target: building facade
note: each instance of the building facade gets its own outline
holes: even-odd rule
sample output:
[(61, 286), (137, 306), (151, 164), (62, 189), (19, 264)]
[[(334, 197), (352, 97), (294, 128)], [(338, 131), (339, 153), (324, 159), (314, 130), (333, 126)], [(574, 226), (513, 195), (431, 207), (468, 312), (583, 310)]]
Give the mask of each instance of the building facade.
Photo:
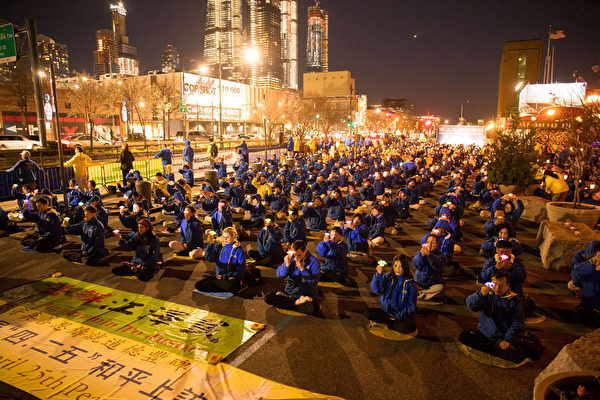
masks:
[(161, 56), (161, 71), (165, 73), (174, 72), (180, 69), (180, 56), (178, 50), (171, 44), (167, 44), (167, 45)]
[(56, 77), (64, 78), (70, 76), (69, 61), (69, 57), (66, 45), (57, 43), (51, 38), (45, 35), (37, 34), (37, 41), (38, 49), (41, 65), (48, 71), (50, 71), (50, 65), (53, 64)]
[(317, 2), (317, 5), (308, 8), (308, 20), (307, 43), (307, 72), (324, 72), (328, 71), (328, 12), (320, 7)]
[(319, 97), (348, 96), (355, 96), (355, 81), (351, 76), (351, 71), (328, 71), (330, 72), (310, 73), (303, 73), (303, 95), (308, 98)]
[(256, 51), (257, 55), (257, 60), (251, 65), (250, 82), (254, 86), (278, 89), (282, 87), (283, 79), (283, 75), (281, 41), (281, 16), (278, 0), (250, 0), (250, 47)]
[(137, 58), (137, 48), (129, 44), (129, 38), (126, 31), (126, 18), (127, 12), (122, 3), (110, 5), (112, 24), (112, 29), (102, 29), (96, 31), (96, 51), (93, 52), (94, 58), (94, 74), (97, 76), (116, 73), (135, 76), (139, 75), (139, 66)]
[(204, 61), (214, 71), (218, 70), (220, 65), (224, 78), (238, 80), (242, 78), (241, 64), (242, 44), (242, 0), (207, 0), (207, 9), (206, 24), (204, 44)]
[(498, 118), (510, 118), (519, 115), (519, 91), (528, 84), (537, 83), (539, 82), (542, 69), (543, 39), (536, 39), (533, 40), (505, 41), (500, 67), (497, 113)]
[(298, 90), (298, 47), (297, 42), (298, 38), (297, 29), (297, 0), (280, 0), (281, 24), (281, 58), (283, 71), (282, 72), (283, 76), (282, 87), (287, 89)]

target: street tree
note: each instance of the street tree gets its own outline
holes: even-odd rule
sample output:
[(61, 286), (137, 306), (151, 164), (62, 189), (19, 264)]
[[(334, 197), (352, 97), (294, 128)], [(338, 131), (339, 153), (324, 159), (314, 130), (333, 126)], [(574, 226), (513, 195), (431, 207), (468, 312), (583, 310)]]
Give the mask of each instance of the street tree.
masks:
[(115, 95), (122, 101), (125, 101), (128, 108), (132, 109), (136, 116), (142, 128), (142, 133), (144, 141), (144, 145), (147, 149), (147, 141), (145, 131), (145, 126), (147, 119), (151, 117), (151, 113), (153, 108), (153, 100), (149, 83), (139, 77), (123, 78), (120, 85), (117, 82)]
[(177, 110), (177, 106), (181, 100), (182, 96), (179, 82), (175, 80), (175, 75), (166, 75), (163, 80), (159, 80), (154, 84), (152, 85), (151, 96), (155, 111), (158, 114), (162, 117), (163, 125), (163, 139), (166, 140), (170, 137), (170, 126), (169, 121), (172, 113)]
[(28, 109), (28, 100), (33, 101), (33, 86), (30, 71), (22, 62), (17, 62), (10, 66), (6, 77), (7, 89), (12, 96), (10, 97), (14, 100), (14, 104), (19, 108), (21, 114), (22, 130), (26, 135), (29, 135), (29, 129), (27, 121)]
[(84, 121), (84, 132), (90, 136), (90, 148), (93, 148), (93, 140), (95, 136), (95, 119), (108, 115), (110, 111), (106, 106), (108, 102), (110, 92), (106, 85), (97, 81), (86, 74), (80, 74), (76, 76), (75, 83), (68, 89), (66, 94), (68, 101), (71, 105), (69, 116), (82, 117)]
[(292, 126), (292, 131), (296, 139), (302, 141), (314, 126), (315, 114), (315, 103), (314, 99), (306, 98), (296, 98), (290, 102), (289, 109), (289, 120)]
[(351, 102), (343, 98), (327, 97), (322, 97), (314, 100), (315, 104), (315, 116), (317, 128), (317, 130), (321, 131), (327, 136), (333, 129), (346, 121), (348, 116), (352, 114)]

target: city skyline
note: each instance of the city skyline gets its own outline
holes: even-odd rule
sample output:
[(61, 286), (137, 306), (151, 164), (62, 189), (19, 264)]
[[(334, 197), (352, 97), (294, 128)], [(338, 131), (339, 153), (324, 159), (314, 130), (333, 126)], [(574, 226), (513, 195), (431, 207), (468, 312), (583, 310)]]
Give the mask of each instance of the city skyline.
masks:
[[(323, 0), (320, 5), (330, 13), (329, 70), (350, 70), (356, 81), (357, 93), (368, 95), (370, 104), (376, 104), (386, 97), (408, 98), (420, 114), (434, 113), (455, 122), (463, 103), (467, 119), (490, 118), (495, 115), (498, 92), (499, 67), (504, 41), (545, 38), (549, 24), (565, 32), (567, 37), (556, 42), (556, 64), (555, 81), (571, 82), (573, 70), (577, 70), (592, 84), (591, 67), (600, 61), (600, 49), (594, 17), (600, 10), (600, 5), (578, 0), (567, 4), (523, 4), (513, 1), (483, 6), (471, 1), (425, 2), (410, 4), (382, 0), (371, 2), (347, 1), (342, 4), (333, 0)], [(170, 42), (184, 54), (200, 58), (203, 53), (206, 6), (204, 1), (193, 3), (175, 0), (165, 6), (163, 1), (125, 1), (128, 14), (128, 36), (137, 47), (141, 71), (160, 69), (161, 53)], [(1, 17), (22, 26), (25, 18), (35, 18), (39, 32), (67, 45), (72, 69), (91, 73), (95, 30), (109, 27), (108, 1), (94, 1), (82, 8), (74, 1), (61, 1), (51, 5), (41, 1), (30, 1), (19, 4), (9, 4)], [(306, 65), (306, 11), (315, 1), (299, 0), (298, 5), (298, 67), (302, 72)]]

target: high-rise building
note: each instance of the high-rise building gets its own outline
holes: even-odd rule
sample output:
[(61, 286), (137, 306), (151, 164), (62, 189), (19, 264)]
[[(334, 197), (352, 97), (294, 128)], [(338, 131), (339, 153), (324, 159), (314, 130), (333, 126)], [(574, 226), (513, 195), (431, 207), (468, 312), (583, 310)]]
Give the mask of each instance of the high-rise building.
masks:
[(213, 71), (217, 70), (221, 65), (222, 75), (224, 79), (240, 80), (242, 76), (241, 68), (242, 40), (242, 0), (207, 0), (207, 11), (204, 50), (204, 61), (210, 66)]
[(96, 76), (110, 73), (116, 73), (135, 76), (139, 74), (139, 66), (137, 58), (137, 48), (130, 45), (126, 30), (126, 18), (127, 12), (122, 2), (116, 4), (111, 4), (110, 7), (112, 23), (112, 30), (103, 29), (96, 31), (96, 39), (97, 49), (94, 53), (94, 73)]
[(161, 56), (161, 70), (165, 73), (174, 72), (180, 69), (180, 57), (179, 53), (175, 47), (171, 44), (167, 44), (167, 45)]
[(55, 77), (63, 78), (68, 77), (70, 73), (69, 66), (69, 57), (66, 45), (57, 43), (51, 38), (45, 35), (37, 34), (37, 40), (38, 50), (41, 64), (46, 70), (50, 71), (50, 65), (54, 64)]
[(256, 86), (277, 89), (282, 88), (283, 75), (281, 41), (281, 13), (279, 7), (279, 0), (249, 0), (250, 12), (250, 41), (249, 46), (256, 51), (258, 60), (251, 66), (251, 84)]
[(505, 41), (500, 67), (500, 71), (497, 112), (497, 117), (513, 117), (518, 115), (519, 99), (519, 90), (530, 83), (538, 83), (542, 69), (543, 39), (536, 39), (533, 40)]
[(317, 0), (317, 4), (308, 8), (308, 21), (307, 44), (307, 72), (324, 72), (328, 71), (328, 12), (320, 7)]
[(281, 55), (283, 71), (283, 78), (282, 87), (290, 89), (298, 89), (298, 60), (297, 31), (297, 0), (280, 0), (281, 22)]

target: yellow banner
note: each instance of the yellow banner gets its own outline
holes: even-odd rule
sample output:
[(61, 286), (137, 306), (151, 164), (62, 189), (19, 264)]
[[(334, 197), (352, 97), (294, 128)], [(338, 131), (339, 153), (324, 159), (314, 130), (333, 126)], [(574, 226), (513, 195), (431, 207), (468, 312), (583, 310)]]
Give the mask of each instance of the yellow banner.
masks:
[(203, 363), (105, 331), (22, 306), (10, 307), (7, 303), (0, 311), (0, 379), (6, 383), (42, 399), (62, 399), (91, 400), (110, 399), (199, 400), (216, 399), (338, 399), (337, 397), (321, 395), (279, 384), (222, 363), (213, 365)]

